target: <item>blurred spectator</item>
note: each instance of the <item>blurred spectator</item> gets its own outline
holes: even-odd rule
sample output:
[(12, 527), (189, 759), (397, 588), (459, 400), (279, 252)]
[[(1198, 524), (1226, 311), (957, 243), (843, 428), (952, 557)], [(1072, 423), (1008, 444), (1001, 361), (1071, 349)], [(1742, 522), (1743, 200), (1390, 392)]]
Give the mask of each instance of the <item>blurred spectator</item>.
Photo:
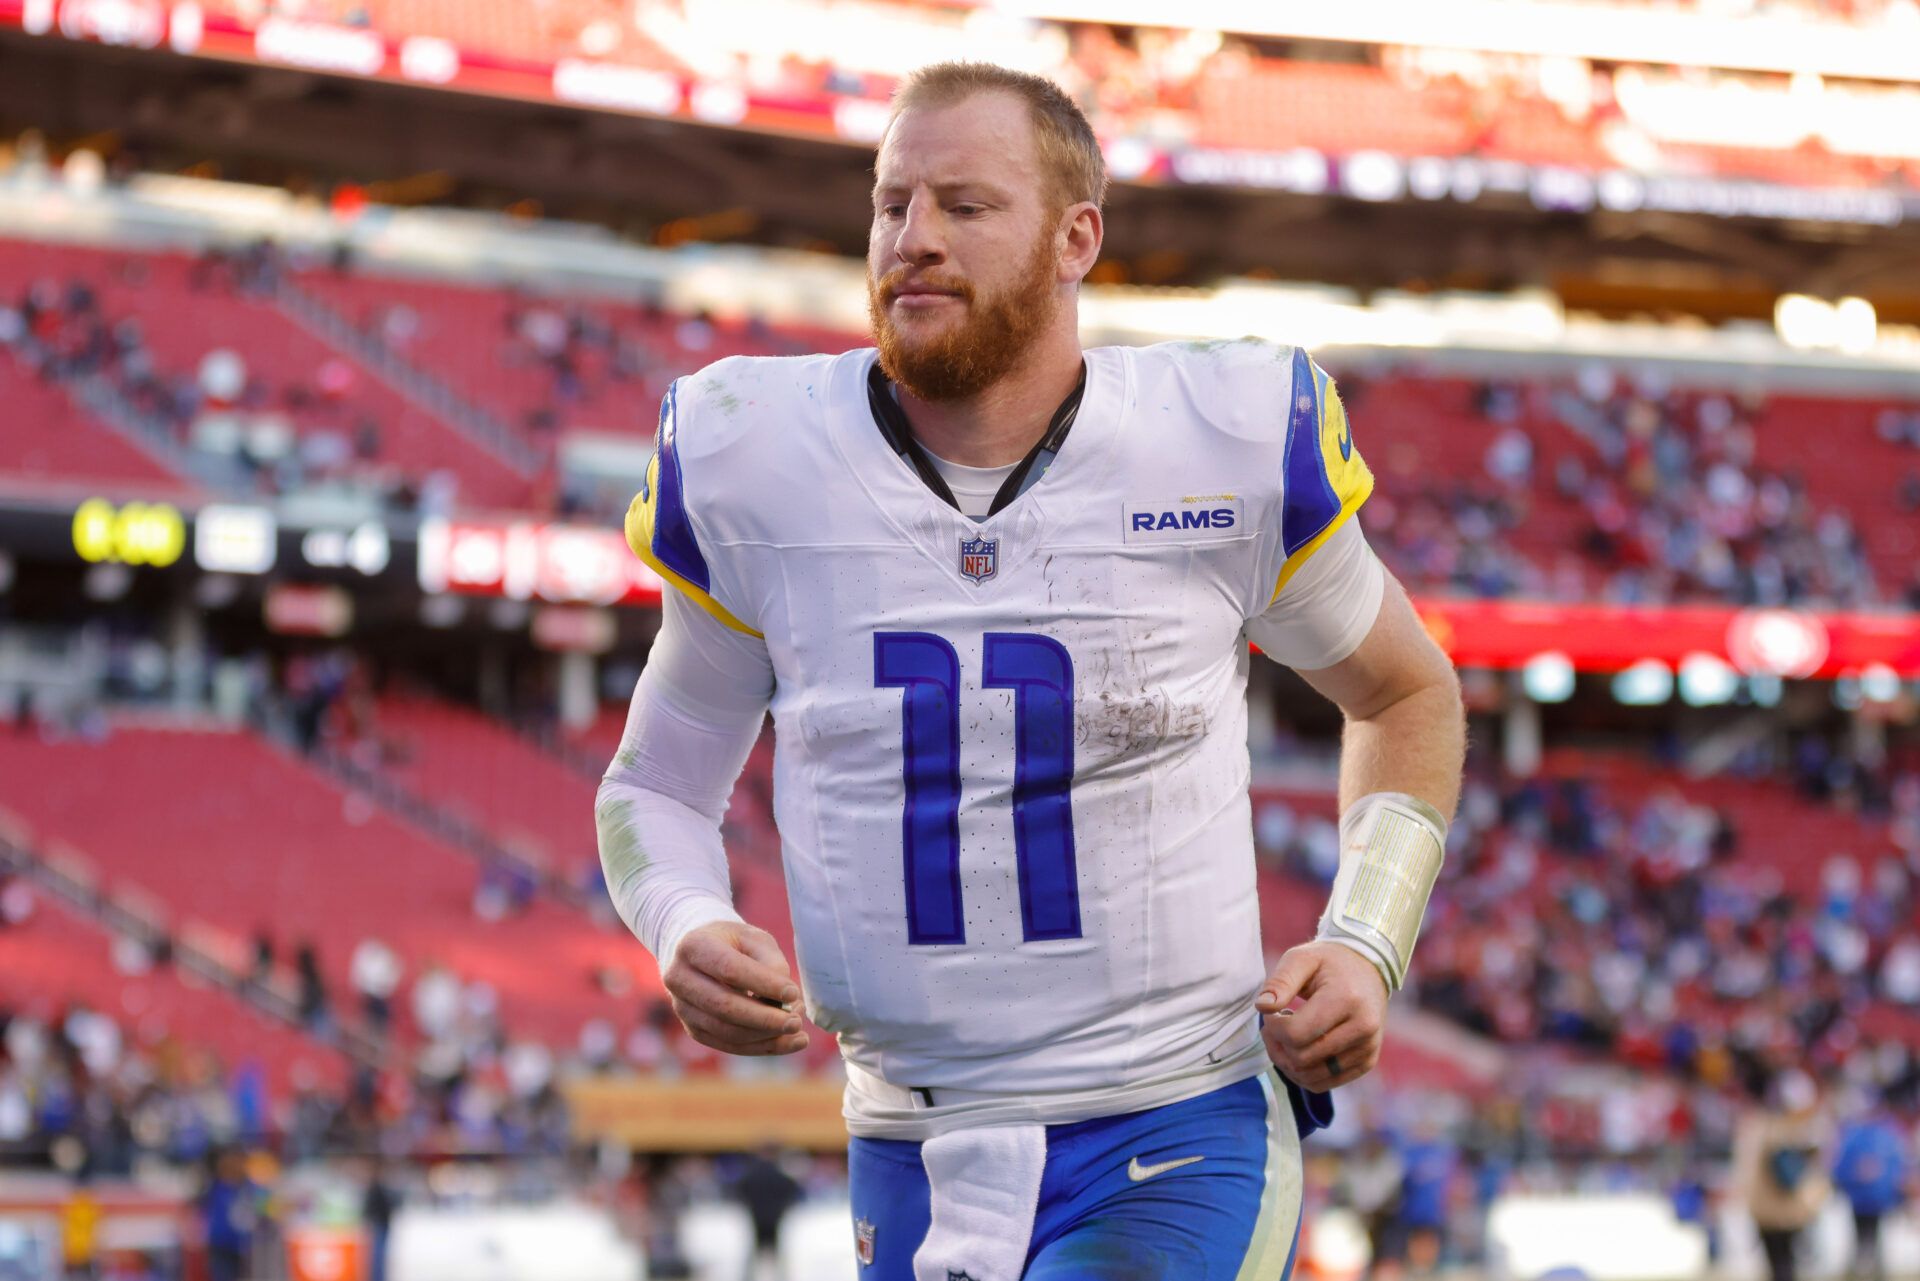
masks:
[(532, 870), (516, 860), (494, 859), (486, 862), (474, 892), (473, 911), (478, 919), (491, 923), (522, 913), (530, 907), (538, 890), (538, 885)]
[(391, 1025), (392, 998), (403, 976), (402, 964), (397, 954), (381, 940), (369, 936), (357, 945), (350, 959), (350, 980), (361, 1002), (362, 1013), (371, 1034), (384, 1039)]
[(777, 1151), (768, 1149), (745, 1157), (730, 1190), (746, 1210), (752, 1225), (754, 1244), (742, 1281), (753, 1281), (763, 1265), (771, 1264), (777, 1277), (784, 1276), (779, 1257), (779, 1235), (781, 1226), (790, 1211), (803, 1198), (800, 1184), (780, 1166)]
[(1399, 1148), (1402, 1173), (1394, 1243), (1403, 1250), (1406, 1266), (1414, 1276), (1430, 1276), (1439, 1269), (1445, 1250), (1459, 1156), (1457, 1148), (1431, 1119), (1423, 1118), (1417, 1122), (1412, 1137)]
[(298, 1013), (302, 1025), (311, 1031), (323, 1031), (330, 1021), (329, 999), (325, 982), (320, 972), (316, 949), (311, 941), (301, 941), (296, 950), (295, 965), (298, 988)]
[(367, 1281), (386, 1281), (388, 1273), (388, 1246), (392, 1222), (400, 1203), (398, 1194), (391, 1181), (390, 1174), (384, 1162), (376, 1160), (370, 1171), (361, 1206), (361, 1217), (367, 1232), (368, 1258)]
[(33, 889), (25, 878), (0, 869), (0, 930), (23, 925), (33, 916), (36, 904)]
[(1351, 1207), (1363, 1223), (1369, 1244), (1370, 1278), (1382, 1262), (1400, 1260), (1404, 1255), (1404, 1246), (1398, 1239), (1398, 1226), (1405, 1169), (1404, 1162), (1385, 1134), (1377, 1130), (1369, 1130), (1365, 1137), (1343, 1160), (1341, 1173)]
[(99, 1225), (103, 1209), (88, 1180), (82, 1176), (68, 1196), (61, 1215), (62, 1251), (66, 1278), (70, 1281), (94, 1281), (98, 1277)]
[(1909, 1007), (1920, 1007), (1920, 938), (1909, 935), (1896, 940), (1890, 947), (1881, 968), (1881, 990), (1887, 1000)]
[(1819, 1087), (1803, 1072), (1796, 1069), (1784, 1072), (1774, 1081), (1767, 1104), (1743, 1117), (1735, 1139), (1733, 1181), (1758, 1229), (1772, 1281), (1796, 1281), (1799, 1237), (1818, 1215), (1832, 1191), (1828, 1173), (1832, 1140), (1829, 1120), (1821, 1109)]
[(222, 1149), (215, 1154), (199, 1202), (209, 1281), (244, 1281), (257, 1218), (257, 1198), (259, 1193), (248, 1178), (244, 1154), (234, 1149)]
[(416, 1030), (431, 1043), (446, 1040), (454, 1034), (460, 1013), (462, 992), (459, 979), (443, 965), (430, 960), (418, 979), (414, 982), (411, 999), (411, 1009)]
[(249, 980), (257, 986), (265, 987), (272, 978), (275, 960), (274, 941), (270, 930), (264, 924), (255, 930), (252, 942), (252, 958)]
[(1833, 1172), (1834, 1183), (1850, 1202), (1855, 1230), (1855, 1246), (1848, 1276), (1873, 1281), (1886, 1281), (1887, 1273), (1880, 1239), (1882, 1220), (1905, 1201), (1910, 1172), (1905, 1138), (1886, 1106), (1877, 1102), (1874, 1107), (1842, 1128)]

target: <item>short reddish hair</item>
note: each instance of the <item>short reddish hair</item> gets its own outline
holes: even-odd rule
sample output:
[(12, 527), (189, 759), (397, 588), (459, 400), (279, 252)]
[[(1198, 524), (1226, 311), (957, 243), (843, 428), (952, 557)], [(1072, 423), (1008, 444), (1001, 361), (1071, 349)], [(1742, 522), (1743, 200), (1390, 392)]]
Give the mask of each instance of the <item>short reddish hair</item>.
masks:
[(979, 93), (1007, 91), (1026, 104), (1043, 165), (1051, 180), (1058, 208), (1085, 201), (1101, 207), (1109, 184), (1104, 160), (1092, 128), (1078, 105), (1058, 84), (1044, 77), (982, 62), (950, 61), (928, 65), (911, 73), (897, 88), (892, 100), (893, 117), (912, 106), (947, 106)]

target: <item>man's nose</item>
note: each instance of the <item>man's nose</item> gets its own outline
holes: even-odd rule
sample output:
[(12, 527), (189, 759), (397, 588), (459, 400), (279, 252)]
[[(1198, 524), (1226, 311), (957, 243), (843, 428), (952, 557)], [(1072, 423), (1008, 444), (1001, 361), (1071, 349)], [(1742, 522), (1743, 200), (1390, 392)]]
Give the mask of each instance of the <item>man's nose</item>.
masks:
[(917, 193), (910, 199), (894, 245), (895, 254), (901, 262), (910, 265), (935, 265), (944, 261), (946, 257), (941, 215), (936, 202), (931, 196)]

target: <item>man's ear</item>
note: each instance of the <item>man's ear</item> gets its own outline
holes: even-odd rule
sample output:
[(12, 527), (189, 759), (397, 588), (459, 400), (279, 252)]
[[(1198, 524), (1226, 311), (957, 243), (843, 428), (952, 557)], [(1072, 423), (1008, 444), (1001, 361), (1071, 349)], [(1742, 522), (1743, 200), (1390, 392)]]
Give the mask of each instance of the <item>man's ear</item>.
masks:
[(1059, 271), (1061, 283), (1077, 283), (1089, 273), (1097, 259), (1103, 242), (1104, 222), (1099, 207), (1091, 202), (1079, 202), (1062, 211), (1060, 232), (1062, 246)]

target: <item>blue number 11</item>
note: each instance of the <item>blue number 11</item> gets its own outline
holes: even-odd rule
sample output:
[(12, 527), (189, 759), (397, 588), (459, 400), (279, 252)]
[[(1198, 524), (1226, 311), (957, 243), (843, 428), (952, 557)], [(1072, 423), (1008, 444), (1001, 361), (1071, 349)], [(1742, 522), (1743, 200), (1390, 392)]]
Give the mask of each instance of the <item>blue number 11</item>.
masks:
[[(1013, 799), (1016, 863), (1024, 938), (1029, 941), (1081, 937), (1070, 791), (1073, 772), (1073, 670), (1070, 655), (1056, 640), (1036, 634), (985, 633), (983, 687), (1015, 691), (1015, 777)], [(909, 944), (964, 943), (965, 933), (959, 870), (960, 736), (958, 655), (949, 641), (929, 632), (882, 632), (875, 635), (875, 687), (901, 689), (905, 800), (902, 820)]]

